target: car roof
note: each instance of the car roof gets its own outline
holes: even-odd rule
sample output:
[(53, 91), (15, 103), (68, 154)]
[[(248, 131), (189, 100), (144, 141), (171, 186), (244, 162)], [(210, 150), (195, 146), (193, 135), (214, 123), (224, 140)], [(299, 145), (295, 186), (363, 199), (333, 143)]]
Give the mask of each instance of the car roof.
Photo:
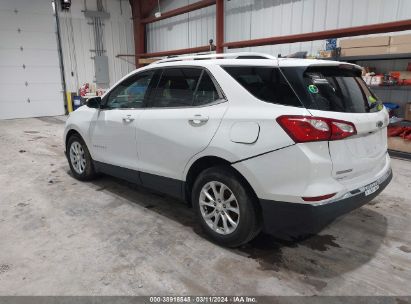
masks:
[(268, 54), (252, 52), (239, 52), (237, 53), (211, 54), (176, 56), (162, 59), (149, 65), (148, 67), (159, 67), (189, 65), (197, 66), (220, 65), (246, 65), (261, 66), (300, 67), (317, 65), (315, 66), (337, 66), (343, 64), (348, 64), (360, 68), (358, 65), (331, 60), (311, 59), (291, 58), (283, 57), (277, 58)]
[[(329, 60), (310, 59), (290, 58), (277, 58), (271, 55), (262, 53), (241, 52), (239, 53), (211, 54), (201, 55), (178, 56), (159, 60), (148, 65), (135, 70), (126, 75), (116, 82), (112, 87), (113, 88), (127, 78), (137, 73), (157, 68), (160, 68), (176, 66), (194, 66), (199, 67), (231, 65), (232, 66), (271, 66), (288, 67), (321, 66), (337, 66), (342, 64), (347, 65), (351, 65), (361, 70), (361, 67), (354, 64)], [(103, 96), (104, 97), (110, 90), (107, 90)]]

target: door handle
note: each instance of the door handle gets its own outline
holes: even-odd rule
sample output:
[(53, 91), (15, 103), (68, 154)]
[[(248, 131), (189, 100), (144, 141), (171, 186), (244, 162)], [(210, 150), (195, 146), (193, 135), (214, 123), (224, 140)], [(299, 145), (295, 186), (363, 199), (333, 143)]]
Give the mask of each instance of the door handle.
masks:
[(209, 119), (209, 117), (208, 116), (204, 116), (200, 114), (195, 114), (197, 115), (193, 115), (195, 116), (189, 119), (190, 124), (197, 125), (203, 124), (207, 122)]
[(123, 122), (128, 123), (134, 121), (134, 118), (131, 117), (131, 115), (127, 115), (127, 116), (122, 118)]

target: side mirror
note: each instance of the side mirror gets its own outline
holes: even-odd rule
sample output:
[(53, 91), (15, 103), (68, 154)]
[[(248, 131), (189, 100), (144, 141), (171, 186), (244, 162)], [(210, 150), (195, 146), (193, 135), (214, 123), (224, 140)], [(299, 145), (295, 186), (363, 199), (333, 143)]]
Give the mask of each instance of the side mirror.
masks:
[(89, 98), (86, 103), (86, 104), (89, 108), (93, 108), (100, 109), (101, 105), (101, 97), (99, 96), (97, 97)]

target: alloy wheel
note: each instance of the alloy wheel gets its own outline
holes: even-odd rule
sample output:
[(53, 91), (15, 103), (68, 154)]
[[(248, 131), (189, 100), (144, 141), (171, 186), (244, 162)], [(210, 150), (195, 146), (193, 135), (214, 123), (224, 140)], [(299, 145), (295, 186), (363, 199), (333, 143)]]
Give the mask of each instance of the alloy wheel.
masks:
[(86, 167), (86, 161), (84, 149), (80, 143), (76, 141), (75, 141), (71, 143), (69, 155), (70, 153), (70, 160), (75, 172), (81, 175), (84, 171)]
[(225, 235), (233, 233), (238, 226), (240, 219), (240, 211), (238, 202), (234, 194), (228, 186), (218, 181), (212, 181), (205, 184), (201, 190), (199, 198), (199, 202), (201, 214), (204, 220), (211, 229), (217, 233)]

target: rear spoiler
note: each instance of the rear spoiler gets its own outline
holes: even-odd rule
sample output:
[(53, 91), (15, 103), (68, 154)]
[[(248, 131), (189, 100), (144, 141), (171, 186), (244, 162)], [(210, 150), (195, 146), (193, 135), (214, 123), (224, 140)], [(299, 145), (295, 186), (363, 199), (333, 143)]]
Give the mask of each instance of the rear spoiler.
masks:
[(336, 71), (344, 72), (353, 74), (353, 76), (361, 77), (362, 75), (362, 68), (359, 66), (354, 64), (346, 63), (340, 63), (338, 64), (328, 64), (330, 65), (324, 64), (315, 64), (309, 65), (305, 71), (306, 72), (314, 71), (326, 68), (334, 69)]

